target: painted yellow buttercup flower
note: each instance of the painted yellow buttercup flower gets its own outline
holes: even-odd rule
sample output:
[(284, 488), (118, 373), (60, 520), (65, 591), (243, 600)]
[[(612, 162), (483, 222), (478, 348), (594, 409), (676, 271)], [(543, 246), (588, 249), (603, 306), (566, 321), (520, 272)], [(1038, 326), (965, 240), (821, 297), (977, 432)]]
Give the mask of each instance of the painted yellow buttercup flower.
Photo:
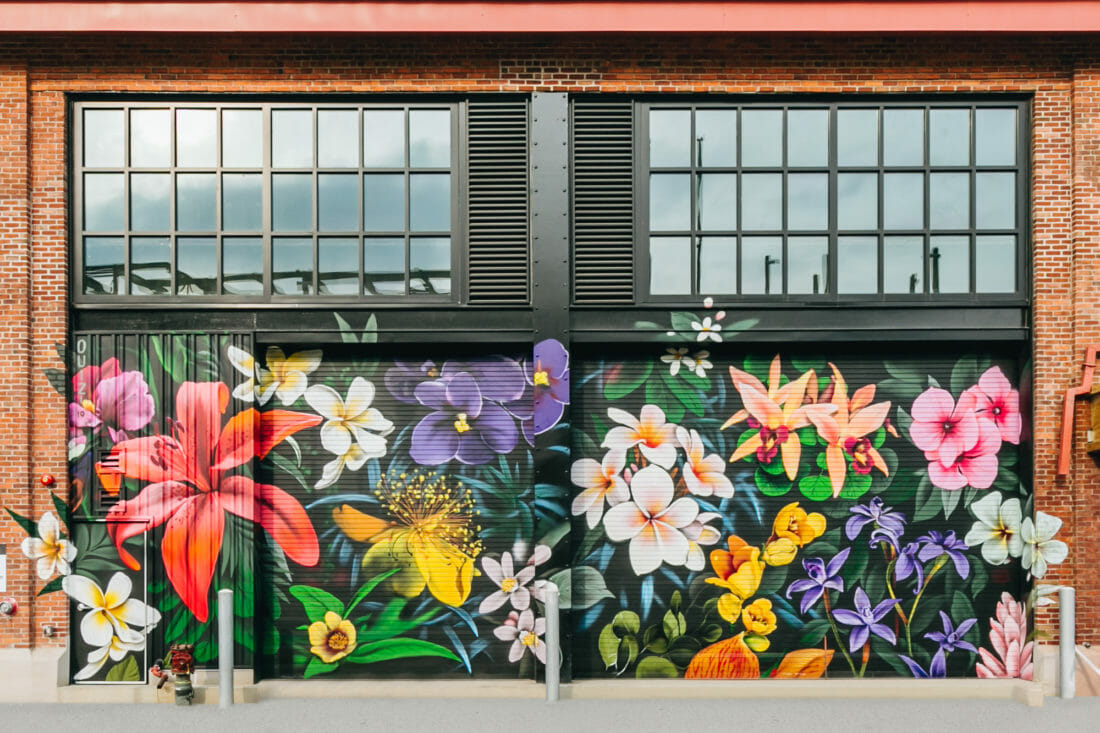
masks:
[(711, 551), (710, 556), (711, 565), (717, 577), (707, 578), (706, 582), (725, 588), (742, 600), (749, 598), (755, 593), (761, 581), (764, 565), (760, 558), (760, 548), (750, 546), (741, 538), (732, 534), (728, 539), (729, 551), (718, 549)]
[(725, 593), (718, 599), (717, 610), (720, 617), (732, 625), (739, 618), (742, 608), (743, 602), (742, 598), (732, 593)]
[(772, 609), (771, 601), (760, 597), (743, 609), (741, 615), (746, 631), (750, 634), (765, 636), (776, 630), (776, 616)]
[(787, 538), (794, 542), (798, 547), (802, 547), (823, 534), (826, 527), (826, 520), (824, 516), (818, 513), (808, 513), (799, 507), (798, 501), (785, 506), (779, 511), (773, 524), (773, 533), (778, 538)]
[(765, 545), (761, 558), (767, 565), (778, 567), (789, 564), (796, 558), (799, 547), (794, 541), (787, 537), (780, 537)]
[(324, 616), (324, 620), (315, 622), (309, 626), (308, 631), (309, 640), (311, 645), (310, 651), (325, 663), (330, 664), (347, 656), (356, 648), (356, 630), (351, 622), (332, 611), (327, 611)]

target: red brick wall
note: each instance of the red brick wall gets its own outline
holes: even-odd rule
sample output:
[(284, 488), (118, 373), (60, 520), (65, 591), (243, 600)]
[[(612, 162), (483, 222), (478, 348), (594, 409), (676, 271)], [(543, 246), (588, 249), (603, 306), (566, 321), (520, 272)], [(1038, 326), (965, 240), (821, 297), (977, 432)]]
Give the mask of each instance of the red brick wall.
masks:
[[(246, 92), (275, 93), (490, 91), (789, 93), (845, 93), (1020, 92), (1034, 95), (1033, 144), (1035, 490), (1037, 508), (1066, 519), (1060, 538), (1071, 544), (1071, 559), (1051, 573), (1050, 581), (1073, 583), (1079, 588), (1078, 625), (1081, 638), (1100, 643), (1100, 549), (1095, 540), (1100, 519), (1090, 508), (1100, 495), (1100, 467), (1078, 450), (1070, 477), (1054, 477), (1063, 389), (1077, 381), (1083, 346), (1100, 340), (1099, 288), (1100, 227), (1097, 173), (1100, 169), (1100, 62), (1087, 41), (1006, 37), (878, 38), (772, 37), (519, 37), (488, 39), (461, 37), (166, 37), (147, 39), (123, 36), (0, 39), (0, 334), (0, 440), (6, 448), (0, 461), (0, 503), (36, 517), (50, 507), (46, 492), (29, 490), (33, 476), (46, 471), (65, 476), (65, 405), (42, 377), (42, 369), (57, 365), (52, 343), (65, 339), (66, 247), (65, 93), (73, 92)], [(15, 622), (0, 620), (0, 647), (39, 643), (41, 623), (64, 624), (64, 598), (56, 594)], [(41, 586), (17, 547), (22, 535), (11, 522), (0, 520), (0, 541), (7, 544), (12, 592), (26, 607), (31, 588)], [(28, 220), (27, 185), (34, 211)], [(1041, 614), (1040, 621), (1050, 629), (1051, 617)], [(33, 242), (32, 258), (27, 253), (28, 233)], [(1083, 445), (1083, 426), (1075, 439)]]

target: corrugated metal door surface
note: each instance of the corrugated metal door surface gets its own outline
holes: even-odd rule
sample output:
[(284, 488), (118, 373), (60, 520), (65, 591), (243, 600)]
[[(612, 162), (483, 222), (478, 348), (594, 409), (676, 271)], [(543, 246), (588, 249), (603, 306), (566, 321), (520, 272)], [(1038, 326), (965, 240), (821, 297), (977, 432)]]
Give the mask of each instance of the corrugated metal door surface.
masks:
[[(1027, 623), (1020, 605), (1026, 582), (1020, 519), (1032, 511), (1026, 404), (1020, 404), (1021, 361), (1011, 355), (948, 353), (943, 348), (877, 355), (847, 351), (742, 353), (684, 347), (644, 354), (586, 359), (575, 370), (573, 453), (575, 580), (583, 568), (584, 583), (573, 590), (574, 624), (574, 671), (577, 677), (643, 677), (986, 676), (1001, 656), (990, 629)], [(1016, 663), (1026, 642), (1016, 628)]]

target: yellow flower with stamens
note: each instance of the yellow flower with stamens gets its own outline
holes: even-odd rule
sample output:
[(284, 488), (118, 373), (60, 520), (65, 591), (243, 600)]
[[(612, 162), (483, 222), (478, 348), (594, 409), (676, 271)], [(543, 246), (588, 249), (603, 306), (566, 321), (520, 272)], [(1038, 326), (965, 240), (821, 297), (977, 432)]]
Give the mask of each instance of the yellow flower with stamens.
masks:
[(777, 618), (772, 609), (772, 604), (770, 600), (759, 597), (748, 606), (743, 608), (741, 614), (742, 620), (748, 633), (761, 636), (765, 636), (775, 631), (777, 624)]
[(773, 532), (777, 538), (784, 538), (788, 539), (799, 547), (803, 547), (824, 533), (826, 526), (826, 519), (821, 513), (808, 513), (799, 507), (798, 501), (785, 506), (779, 511), (773, 524)]
[(356, 647), (356, 630), (353, 624), (332, 611), (327, 611), (324, 616), (324, 620), (315, 622), (309, 626), (308, 631), (309, 640), (311, 645), (310, 651), (325, 663), (330, 664), (350, 654)]

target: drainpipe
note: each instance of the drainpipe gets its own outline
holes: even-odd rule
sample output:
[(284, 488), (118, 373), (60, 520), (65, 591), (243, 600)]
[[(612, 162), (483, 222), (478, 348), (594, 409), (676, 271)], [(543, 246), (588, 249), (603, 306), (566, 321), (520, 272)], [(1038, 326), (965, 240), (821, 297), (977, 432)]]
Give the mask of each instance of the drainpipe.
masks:
[(1075, 694), (1075, 673), (1076, 653), (1075, 638), (1075, 589), (1063, 585), (1059, 590), (1059, 657), (1060, 663), (1059, 686), (1059, 693), (1061, 698), (1073, 698)]
[(556, 702), (559, 698), (559, 685), (561, 660), (560, 633), (559, 590), (556, 584), (549, 582), (544, 586), (546, 628), (545, 635), (546, 653), (545, 676), (545, 697), (547, 703)]
[(1076, 398), (1088, 394), (1091, 390), (1097, 353), (1100, 348), (1100, 344), (1092, 344), (1087, 347), (1082, 365), (1082, 378), (1079, 386), (1069, 388), (1065, 391), (1058, 460), (1056, 473), (1060, 476), (1068, 475), (1072, 449), (1074, 406)]

